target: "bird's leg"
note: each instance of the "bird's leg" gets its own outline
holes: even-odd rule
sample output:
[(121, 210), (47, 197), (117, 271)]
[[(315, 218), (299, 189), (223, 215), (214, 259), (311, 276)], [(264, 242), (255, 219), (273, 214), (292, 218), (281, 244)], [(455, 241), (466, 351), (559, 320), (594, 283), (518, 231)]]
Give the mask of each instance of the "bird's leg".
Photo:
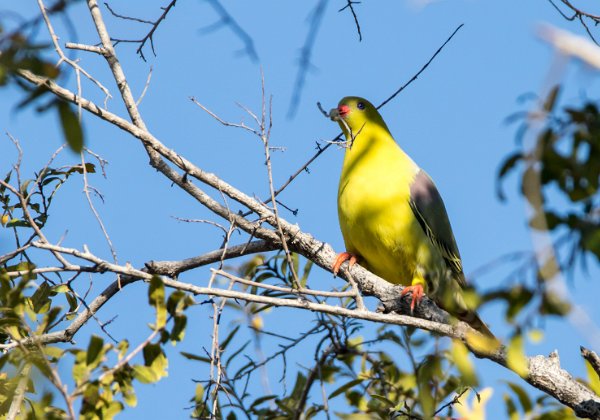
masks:
[(334, 276), (337, 276), (341, 266), (345, 261), (349, 260), (349, 268), (351, 268), (357, 261), (357, 256), (348, 252), (343, 252), (339, 254), (338, 255), (333, 265), (332, 269)]
[(412, 285), (404, 288), (401, 293), (401, 297), (411, 292), (412, 298), (410, 308), (412, 313), (413, 313), (415, 306), (419, 304), (423, 297), (425, 293), (425, 288), (426, 282), (424, 278), (420, 276), (413, 278)]

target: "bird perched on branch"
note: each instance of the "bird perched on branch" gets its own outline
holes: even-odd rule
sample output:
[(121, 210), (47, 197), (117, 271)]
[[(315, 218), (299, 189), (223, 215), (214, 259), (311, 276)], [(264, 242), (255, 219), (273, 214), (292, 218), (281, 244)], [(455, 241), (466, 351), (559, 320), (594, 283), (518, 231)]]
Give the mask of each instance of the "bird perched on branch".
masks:
[(333, 270), (335, 275), (344, 261), (349, 260), (350, 267), (357, 261), (371, 271), (391, 283), (405, 285), (402, 295), (412, 293), (411, 310), (419, 303), (425, 293), (441, 307), (487, 336), (494, 336), (473, 310), (467, 306), (462, 292), (466, 285), (461, 259), (442, 198), (430, 177), (398, 146), (377, 109), (367, 100), (357, 97), (344, 97), (329, 114), (330, 118), (340, 124), (347, 141), (345, 154), (338, 192), (338, 216), (346, 248), (337, 258)]

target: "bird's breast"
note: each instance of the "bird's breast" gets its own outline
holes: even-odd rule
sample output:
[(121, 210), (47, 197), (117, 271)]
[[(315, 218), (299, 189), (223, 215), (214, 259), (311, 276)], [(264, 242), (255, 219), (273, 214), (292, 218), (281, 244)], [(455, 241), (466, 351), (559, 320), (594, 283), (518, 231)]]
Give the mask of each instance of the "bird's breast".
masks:
[(393, 283), (409, 284), (412, 280), (419, 248), (424, 241), (422, 230), (415, 218), (409, 204), (410, 196), (410, 186), (418, 168), (404, 153), (392, 156), (393, 151), (379, 156), (374, 155), (363, 161), (345, 162), (345, 166), (339, 187), (338, 198), (338, 210), (341, 228), (348, 251), (358, 254), (366, 267), (381, 277)]

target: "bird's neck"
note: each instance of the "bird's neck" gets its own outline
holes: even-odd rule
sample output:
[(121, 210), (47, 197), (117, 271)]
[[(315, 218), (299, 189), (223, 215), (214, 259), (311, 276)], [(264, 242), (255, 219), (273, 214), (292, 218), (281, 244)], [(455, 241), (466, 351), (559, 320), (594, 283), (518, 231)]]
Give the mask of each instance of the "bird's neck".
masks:
[(348, 144), (345, 155), (344, 162), (344, 169), (349, 170), (366, 165), (378, 165), (390, 159), (394, 159), (404, 161), (411, 166), (414, 164), (411, 159), (397, 144), (387, 128), (383, 125), (366, 125), (355, 134), (353, 140), (348, 134), (346, 137)]

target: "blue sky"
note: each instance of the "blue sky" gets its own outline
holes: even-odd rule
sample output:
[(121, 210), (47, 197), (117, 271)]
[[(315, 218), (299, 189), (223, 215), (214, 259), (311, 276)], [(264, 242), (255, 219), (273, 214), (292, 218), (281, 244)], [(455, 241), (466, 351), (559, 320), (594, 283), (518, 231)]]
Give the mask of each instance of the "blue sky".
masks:
[[(534, 36), (535, 25), (544, 21), (582, 34), (580, 26), (563, 20), (547, 1), (438, 0), (419, 8), (411, 1), (363, 2), (356, 7), (364, 38), (360, 43), (351, 14), (337, 11), (346, 2), (330, 1), (314, 44), (312, 64), (295, 118), (286, 118), (296, 78), (298, 57), (308, 31), (307, 15), (316, 2), (224, 2), (225, 7), (254, 41), (258, 62), (241, 52), (242, 42), (227, 26), (206, 34), (200, 31), (219, 19), (208, 1), (179, 1), (155, 35), (156, 59), (146, 46), (147, 63), (138, 58), (132, 45), (122, 44), (116, 49), (135, 95), (140, 95), (152, 67), (151, 82), (140, 109), (151, 132), (165, 144), (246, 192), (265, 198), (268, 188), (262, 147), (258, 139), (238, 130), (223, 127), (190, 101), (191, 96), (227, 120), (251, 122), (236, 102), (258, 111), (260, 106), (260, 76), (263, 69), (267, 93), (273, 95), (273, 128), (271, 144), (286, 149), (273, 155), (275, 185), (279, 185), (314, 153), (315, 142), (335, 138), (339, 127), (322, 116), (315, 105), (319, 100), (328, 110), (343, 96), (360, 95), (378, 104), (413, 76), (460, 23), (465, 25), (421, 77), (380, 111), (399, 144), (432, 176), (445, 200), (467, 274), (504, 253), (532, 248), (525, 220), (525, 207), (517, 192), (516, 176), (504, 184), (510, 200), (502, 205), (495, 195), (494, 185), (499, 163), (514, 147), (515, 126), (506, 126), (504, 119), (524, 106), (516, 100), (523, 94), (540, 92), (554, 53)], [(140, 143), (88, 114), (83, 116), (87, 145), (108, 161), (107, 180), (95, 175), (90, 182), (104, 194), (105, 203), (96, 203), (122, 261), (138, 266), (151, 259), (182, 259), (219, 247), (222, 234), (210, 225), (180, 223), (172, 216), (198, 219), (215, 218), (150, 168)], [(280, 196), (285, 205), (299, 210), (297, 217), (284, 211), (283, 216), (340, 251), (344, 250), (336, 213), (336, 192), (343, 151), (332, 147)], [(179, 358), (180, 349), (196, 353), (211, 333), (207, 307), (192, 308), (186, 341), (169, 352), (169, 377), (157, 384), (138, 387), (139, 408), (125, 411), (123, 418), (182, 416), (194, 389), (189, 377), (206, 377), (205, 367)], [(19, 139), (25, 152), (24, 175), (41, 167), (63, 140), (54, 115), (38, 115), (32, 110), (16, 113), (12, 107), (20, 97), (18, 91), (7, 89), (0, 104), (0, 129)], [(91, 250), (108, 258), (110, 254), (82, 194), (82, 184), (75, 179), (63, 187), (46, 231), (50, 240), (57, 241), (68, 230), (64, 244), (75, 248), (87, 244)], [(146, 305), (145, 286), (138, 283), (116, 297), (100, 314), (103, 321), (119, 315), (109, 328), (113, 335), (137, 343), (149, 334), (145, 325), (153, 319)], [(557, 347), (564, 367), (579, 376), (584, 373), (578, 345), (591, 345), (588, 337), (580, 335), (569, 322), (547, 319), (545, 340), (528, 348), (529, 354), (548, 353)], [(597, 98), (599, 85), (593, 73), (573, 63), (564, 77), (567, 88), (561, 99), (575, 105), (585, 96)], [(574, 298), (594, 321), (600, 320), (600, 310), (596, 302), (600, 286), (595, 280), (578, 277), (572, 285)], [(80, 64), (106, 84), (114, 95), (108, 109), (125, 115), (103, 59), (89, 54), (80, 54)], [(499, 387), (492, 399), (492, 408), (503, 407), (501, 381), (517, 377), (487, 361), (476, 361), (485, 385)], [(266, 328), (282, 332), (295, 323), (300, 330), (309, 317), (289, 310), (265, 315)], [(83, 3), (70, 10), (80, 42), (93, 44), (98, 41)], [(145, 33), (145, 25), (114, 19), (103, 9), (110, 32), (115, 38), (135, 38)], [(0, 172), (6, 172), (16, 156), (6, 136), (0, 144)], [(494, 288), (505, 278), (500, 270), (475, 280), (480, 289)], [(504, 327), (496, 305), (481, 314), (501, 336)], [(115, 1), (109, 4), (120, 13), (140, 16), (140, 3)], [(336, 284), (329, 273), (315, 269), (310, 280), (313, 288)], [(38, 12), (34, 2), (16, 2), (9, 7), (28, 17)], [(141, 17), (155, 19), (162, 1), (147, 1)], [(185, 275), (184, 280), (203, 285), (208, 280), (207, 270)], [(102, 94), (89, 83), (84, 83), (84, 96), (102, 103)], [(10, 232), (0, 229), (0, 255), (10, 248)], [(78, 337), (79, 346), (87, 346), (87, 335), (99, 329), (92, 323)], [(59, 19), (55, 23), (63, 43), (72, 39)], [(92, 293), (101, 291), (110, 278), (96, 279)], [(67, 152), (61, 156), (61, 164), (77, 162), (77, 157)], [(276, 390), (277, 378), (270, 381)], [(66, 84), (74, 87), (73, 77)]]

